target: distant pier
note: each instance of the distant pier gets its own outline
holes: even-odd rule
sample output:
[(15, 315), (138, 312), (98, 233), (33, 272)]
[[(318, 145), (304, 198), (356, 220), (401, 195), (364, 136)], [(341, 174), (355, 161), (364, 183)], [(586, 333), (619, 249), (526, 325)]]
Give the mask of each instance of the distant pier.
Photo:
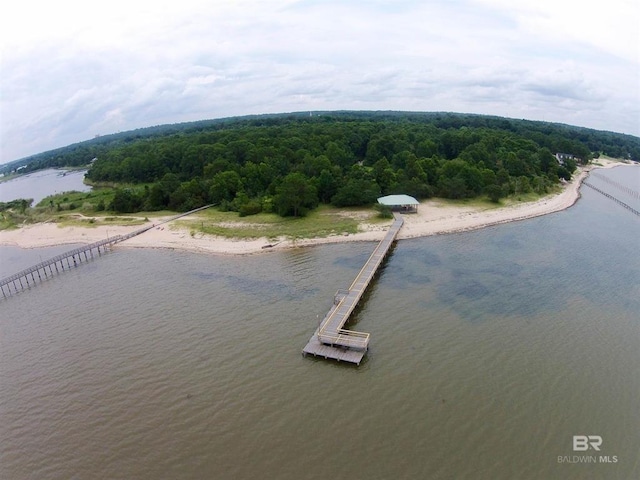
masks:
[[(631, 212), (635, 215), (640, 217), (640, 212), (618, 198), (598, 188), (591, 184), (586, 181), (583, 181), (582, 184), (590, 188), (604, 196), (612, 200), (624, 208), (625, 208)], [(626, 189), (628, 194), (634, 198), (638, 198), (639, 196), (638, 192), (635, 191), (626, 187), (622, 187)], [(603, 176), (598, 178), (604, 178)]]
[(21, 291), (28, 289), (54, 275), (78, 266), (83, 262), (87, 262), (104, 253), (116, 244), (143, 233), (157, 226), (191, 214), (208, 208), (213, 205), (208, 205), (174, 216), (169, 219), (134, 231), (128, 234), (116, 236), (71, 250), (39, 263), (26, 269), (0, 280), (0, 288), (4, 299)]
[(3, 279), (0, 282), (0, 289), (5, 298), (22, 290), (29, 288), (37, 283), (64, 271), (78, 266), (80, 263), (88, 261), (104, 253), (114, 244), (124, 240), (121, 236), (116, 236), (69, 251), (37, 264)]
[(370, 337), (369, 333), (359, 332), (345, 329), (344, 326), (352, 314), (388, 252), (403, 224), (403, 217), (399, 214), (394, 212), (394, 221), (384, 238), (377, 246), (350, 286), (348, 290), (338, 290), (334, 298), (334, 303), (303, 350), (303, 355), (310, 354), (328, 359), (332, 359), (359, 364), (367, 351)]

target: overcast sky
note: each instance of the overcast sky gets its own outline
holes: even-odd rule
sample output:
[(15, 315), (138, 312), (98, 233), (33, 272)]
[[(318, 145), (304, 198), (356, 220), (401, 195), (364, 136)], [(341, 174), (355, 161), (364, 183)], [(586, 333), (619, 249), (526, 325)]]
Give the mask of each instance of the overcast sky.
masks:
[(317, 110), (394, 110), (466, 112), (550, 121), (640, 135), (640, 3), (636, 0), (612, 0), (592, 2), (581, 0), (200, 0), (112, 0), (100, 2), (65, 0), (21, 0), (1, 2), (0, 11), (0, 103), (1, 163), (109, 133), (160, 124), (251, 114)]

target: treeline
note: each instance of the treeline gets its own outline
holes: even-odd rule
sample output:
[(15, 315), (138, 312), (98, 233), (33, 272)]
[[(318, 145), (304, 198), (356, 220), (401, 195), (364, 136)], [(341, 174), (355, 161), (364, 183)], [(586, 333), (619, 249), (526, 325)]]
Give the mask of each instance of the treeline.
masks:
[(570, 154), (585, 162), (597, 154), (634, 159), (640, 159), (640, 140), (636, 137), (563, 125), (486, 116), (442, 113), (372, 112), (332, 112), (328, 113), (253, 116), (155, 127), (103, 137), (55, 151), (55, 155), (40, 154), (36, 163), (41, 167), (85, 164), (95, 158), (87, 174), (90, 181), (135, 185), (131, 188), (118, 188), (109, 208), (119, 212), (166, 209), (184, 211), (209, 203), (215, 203), (244, 215), (265, 211), (288, 215), (301, 215), (319, 203), (331, 203), (337, 206), (371, 205), (379, 195), (404, 193), (420, 198), (435, 196), (458, 198), (486, 195), (495, 201), (506, 195), (531, 192), (544, 193), (561, 178), (569, 179), (576, 165), (572, 159), (559, 164), (553, 155), (557, 152)]
[[(93, 182), (144, 184), (144, 189), (119, 189), (111, 206), (113, 210), (123, 212), (166, 209), (182, 211), (212, 202), (245, 215), (265, 211), (274, 211), (282, 215), (301, 215), (319, 203), (329, 203), (339, 206), (371, 205), (381, 195), (404, 193), (420, 198), (432, 197), (463, 198), (485, 194), (495, 201), (508, 194), (533, 192), (544, 193), (561, 178), (569, 179), (576, 165), (571, 159), (560, 166), (550, 148), (509, 129), (449, 125), (445, 128), (421, 117), (399, 116), (326, 115), (321, 117), (286, 118), (255, 125), (247, 123), (216, 130), (177, 134), (133, 142), (109, 150), (92, 165), (87, 176)], [(562, 151), (588, 160), (591, 154), (583, 144), (574, 140), (547, 138), (547, 144), (561, 142)]]
[(463, 127), (492, 129), (509, 131), (530, 139), (554, 152), (569, 152), (575, 147), (591, 152), (604, 154), (612, 157), (640, 161), (640, 139), (634, 136), (555, 123), (511, 119), (493, 116), (436, 112), (419, 113), (403, 112), (345, 112), (313, 112), (313, 119), (309, 119), (309, 112), (300, 113), (256, 115), (162, 125), (143, 128), (101, 136), (89, 140), (24, 158), (0, 166), (0, 173), (8, 174), (16, 171), (20, 167), (26, 167), (19, 171), (23, 173), (46, 168), (81, 166), (86, 165), (94, 158), (99, 157), (113, 147), (134, 142), (176, 134), (190, 135), (194, 133), (220, 130), (245, 126), (276, 126), (299, 120), (320, 122), (366, 120), (389, 122), (414, 122), (430, 124), (440, 129), (458, 129)]

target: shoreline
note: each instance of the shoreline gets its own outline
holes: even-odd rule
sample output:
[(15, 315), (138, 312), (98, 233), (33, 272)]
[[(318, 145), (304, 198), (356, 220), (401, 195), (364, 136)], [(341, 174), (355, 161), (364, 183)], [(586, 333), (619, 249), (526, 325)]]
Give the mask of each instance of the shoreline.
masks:
[[(438, 199), (431, 199), (421, 202), (417, 213), (404, 215), (405, 222), (398, 235), (398, 240), (436, 235), (459, 233), (532, 218), (564, 210), (575, 204), (580, 197), (580, 189), (582, 182), (592, 170), (622, 166), (638, 166), (608, 159), (598, 159), (599, 165), (589, 165), (581, 169), (562, 188), (561, 192), (543, 197), (538, 200), (499, 207), (455, 206)], [(385, 236), (388, 225), (384, 223), (375, 225), (361, 224), (362, 231), (354, 234), (296, 240), (282, 237), (275, 241), (264, 238), (252, 240), (242, 240), (196, 234), (192, 236), (188, 228), (177, 229), (164, 225), (155, 227), (144, 233), (119, 244), (117, 248), (163, 248), (190, 251), (200, 253), (240, 255), (332, 243), (341, 243), (351, 241), (379, 241)], [(0, 231), (0, 246), (15, 246), (26, 249), (74, 244), (87, 244), (113, 236), (127, 234), (143, 226), (59, 227), (54, 223), (41, 223), (23, 227), (16, 230)], [(143, 225), (148, 226), (162, 219), (155, 219)], [(270, 248), (262, 248), (269, 244), (278, 244)]]

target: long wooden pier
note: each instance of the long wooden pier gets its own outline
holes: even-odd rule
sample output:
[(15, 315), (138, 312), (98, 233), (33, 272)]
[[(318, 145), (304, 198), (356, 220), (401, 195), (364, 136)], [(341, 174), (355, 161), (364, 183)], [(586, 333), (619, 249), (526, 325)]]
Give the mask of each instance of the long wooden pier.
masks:
[(61, 272), (75, 267), (84, 261), (88, 261), (94, 258), (94, 253), (98, 256), (110, 249), (113, 244), (120, 242), (124, 240), (123, 236), (117, 236), (74, 249), (39, 263), (5, 278), (0, 281), (0, 288), (5, 298), (22, 290), (29, 288), (39, 282), (43, 281), (49, 277)]
[(403, 224), (403, 217), (399, 214), (394, 212), (394, 221), (384, 239), (380, 242), (347, 290), (338, 290), (334, 298), (334, 303), (303, 350), (303, 355), (310, 354), (327, 358), (359, 364), (367, 351), (370, 337), (368, 333), (359, 332), (345, 329), (344, 325), (348, 321), (389, 250)]
[[(587, 186), (606, 197), (612, 200), (628, 210), (637, 216), (640, 216), (640, 212), (621, 200), (614, 196), (598, 188), (591, 184), (586, 181), (582, 181), (583, 185)], [(631, 192), (637, 193), (630, 189), (627, 189)]]
[(213, 206), (207, 205), (172, 217), (166, 220), (139, 229), (124, 235), (114, 236), (88, 245), (82, 246), (49, 259), (0, 280), (0, 289), (4, 298), (24, 290), (57, 274), (75, 267), (94, 258), (94, 254), (100, 256), (114, 245), (141, 234), (157, 226)]

